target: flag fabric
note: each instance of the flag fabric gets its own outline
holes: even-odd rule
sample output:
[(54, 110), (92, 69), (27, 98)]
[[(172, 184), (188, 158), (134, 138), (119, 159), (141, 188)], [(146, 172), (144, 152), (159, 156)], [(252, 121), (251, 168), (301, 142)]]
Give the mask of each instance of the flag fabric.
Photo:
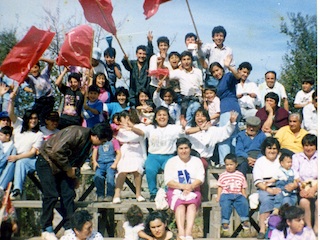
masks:
[(15, 80), (21, 84), (26, 78), (31, 68), (37, 63), (39, 59), (50, 44), (55, 34), (55, 33), (48, 31), (37, 29), (36, 27), (32, 26), (23, 39), (14, 46), (6, 57), (1, 66), (0, 69), (4, 74), (10, 78)]
[(144, 4), (143, 5), (144, 10), (144, 14), (146, 17), (146, 19), (148, 19), (157, 13), (159, 6), (159, 5), (168, 1), (170, 0), (145, 0)]
[(56, 61), (57, 65), (72, 66), (78, 66), (82, 67), (91, 68), (91, 54), (93, 46), (93, 41), (94, 31), (90, 26), (86, 25), (81, 25), (66, 33), (64, 42), (60, 49), (58, 57)]
[(99, 25), (104, 29), (114, 35), (116, 35), (116, 30), (117, 32), (115, 25), (112, 15), (113, 7), (111, 1), (112, 0), (79, 0), (82, 7), (83, 8), (85, 17), (89, 22), (98, 24)]
[(157, 68), (159, 69), (148, 71), (148, 76), (152, 76), (157, 78), (161, 78), (165, 76), (168, 76), (169, 74), (169, 70), (167, 69)]

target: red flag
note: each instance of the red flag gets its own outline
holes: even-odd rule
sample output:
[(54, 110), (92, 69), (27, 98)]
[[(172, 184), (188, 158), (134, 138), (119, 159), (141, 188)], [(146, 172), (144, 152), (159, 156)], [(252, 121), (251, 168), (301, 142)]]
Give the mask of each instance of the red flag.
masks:
[(148, 19), (153, 16), (153, 15), (157, 13), (159, 6), (159, 5), (168, 1), (170, 0), (145, 0), (144, 4), (143, 5), (144, 11), (144, 15), (146, 15), (146, 19)]
[(71, 30), (70, 32), (66, 33), (64, 42), (60, 50), (59, 55), (56, 61), (57, 65), (72, 66), (79, 66), (89, 68), (91, 68), (91, 54), (93, 46), (93, 41), (94, 31), (90, 26), (86, 25), (81, 25)]
[(116, 35), (116, 30), (117, 32), (115, 25), (112, 15), (113, 8), (112, 5), (111, 0), (79, 0), (82, 7), (83, 8), (85, 17), (89, 22), (98, 24), (99, 25), (104, 29), (114, 35)]
[(160, 78), (164, 76), (168, 76), (169, 74), (169, 70), (167, 69), (157, 68), (159, 69), (148, 71), (148, 74), (149, 72), (148, 76), (153, 76), (157, 78)]
[(4, 74), (20, 83), (24, 81), (32, 66), (36, 64), (39, 59), (50, 44), (55, 34), (55, 33), (48, 31), (40, 30), (33, 26), (32, 26), (23, 39), (14, 46), (6, 57), (1, 66), (0, 69)]

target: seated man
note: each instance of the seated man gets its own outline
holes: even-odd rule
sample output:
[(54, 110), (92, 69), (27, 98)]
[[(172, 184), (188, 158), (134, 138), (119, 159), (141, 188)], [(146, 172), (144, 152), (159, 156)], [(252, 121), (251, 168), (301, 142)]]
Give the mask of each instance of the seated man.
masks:
[(261, 156), (261, 150), (260, 146), (266, 137), (265, 133), (261, 129), (261, 120), (257, 117), (253, 116), (246, 119), (246, 129), (238, 133), (236, 137), (236, 144), (235, 151), (237, 158), (238, 165), (237, 169), (245, 175), (249, 171), (251, 172), (257, 158)]
[(312, 134), (317, 135), (318, 131), (318, 126), (317, 103), (317, 91), (314, 91), (312, 95), (312, 103), (307, 104), (304, 108), (303, 106), (303, 121), (304, 129), (308, 131), (308, 132)]
[(276, 93), (272, 92), (270, 92), (265, 95), (265, 106), (257, 111), (256, 116), (260, 118), (261, 122), (261, 130), (266, 134), (269, 136), (275, 134), (278, 129), (284, 126), (288, 125), (288, 120), (289, 112), (283, 108), (282, 107), (278, 107), (279, 97)]
[(283, 127), (279, 129), (275, 136), (278, 140), (280, 144), (281, 148), (281, 152), (286, 152), (292, 155), (295, 153), (301, 152), (303, 151), (302, 142), (301, 144), (302, 139), (308, 132), (304, 129), (301, 128), (302, 118), (300, 114), (298, 113), (291, 113), (289, 117), (289, 125)]

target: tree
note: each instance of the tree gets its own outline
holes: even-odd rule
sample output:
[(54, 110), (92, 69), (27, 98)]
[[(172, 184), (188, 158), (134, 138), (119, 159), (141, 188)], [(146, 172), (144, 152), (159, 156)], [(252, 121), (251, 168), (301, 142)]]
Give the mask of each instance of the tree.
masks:
[(283, 58), (284, 62), (281, 75), (280, 80), (284, 85), (287, 92), (290, 105), (290, 109), (293, 109), (293, 104), (295, 95), (301, 88), (301, 80), (306, 77), (311, 77), (315, 79), (317, 78), (317, 34), (316, 25), (317, 19), (315, 15), (310, 16), (306, 15), (305, 17), (301, 15), (301, 13), (296, 14), (292, 13), (287, 14), (290, 22), (289, 26), (283, 19), (281, 25), (281, 33), (287, 35), (290, 39), (287, 43), (288, 47), (288, 51)]
[(16, 29), (12, 29), (8, 30), (5, 30), (1, 32), (0, 33), (0, 66), (7, 55), (16, 43), (18, 42), (16, 36)]

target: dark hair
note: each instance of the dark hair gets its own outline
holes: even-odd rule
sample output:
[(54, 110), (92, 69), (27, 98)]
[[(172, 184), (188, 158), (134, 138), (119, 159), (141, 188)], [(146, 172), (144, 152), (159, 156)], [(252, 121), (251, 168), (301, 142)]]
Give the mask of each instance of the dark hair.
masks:
[(224, 68), (222, 66), (219, 62), (214, 62), (212, 63), (211, 63), (209, 67), (209, 71), (211, 72), (211, 69), (216, 66), (223, 70), (224, 73)]
[(162, 36), (158, 38), (157, 41), (157, 43), (158, 47), (161, 42), (168, 44), (169, 46), (170, 44), (169, 43), (169, 39), (165, 36)]
[(252, 65), (248, 62), (243, 62), (239, 65), (238, 69), (240, 70), (244, 68), (249, 69), (247, 70), (252, 71)]
[(100, 90), (98, 86), (96, 85), (90, 85), (88, 89), (88, 92), (93, 92), (100, 93)]
[(210, 117), (208, 111), (206, 110), (202, 107), (201, 107), (197, 109), (191, 121), (191, 127), (196, 127), (197, 125), (195, 119), (198, 112), (202, 113), (205, 116), (206, 120), (206, 121), (210, 121)]
[(104, 73), (100, 72), (99, 72), (95, 74), (94, 73), (92, 85), (97, 85), (96, 83), (98, 75), (99, 76), (104, 76), (105, 80), (105, 82), (103, 88), (111, 94), (112, 93), (109, 81), (107, 78), (107, 77)]
[(180, 55), (181, 59), (186, 56), (191, 57), (189, 58), (193, 59), (192, 54), (191, 52), (187, 51), (183, 51)]
[(308, 83), (312, 85), (314, 85), (315, 81), (314, 78), (310, 77), (307, 77), (303, 78), (301, 82), (303, 83), (301, 84), (305, 83)]
[(107, 139), (109, 141), (111, 140), (113, 136), (113, 132), (109, 124), (105, 122), (101, 123), (99, 123), (95, 125), (91, 129), (91, 135), (93, 136), (97, 136), (100, 140), (105, 139)]
[(147, 52), (147, 47), (144, 45), (139, 45), (138, 47), (137, 45), (136, 52), (136, 53), (140, 50), (142, 50), (146, 52)]
[(316, 150), (317, 148), (317, 136), (313, 134), (306, 134), (302, 139), (302, 146), (308, 146), (306, 145), (312, 146), (316, 146)]
[(10, 126), (5, 126), (1, 128), (0, 131), (2, 133), (6, 135), (9, 135), (11, 137), (12, 136), (13, 128)]
[[(22, 128), (21, 129), (21, 133), (25, 132), (29, 130), (29, 122), (32, 116), (32, 115), (36, 114), (37, 116), (37, 118), (40, 118), (39, 117), (36, 111), (32, 110), (27, 110), (24, 115), (23, 118)], [(39, 121), (39, 119), (38, 122), (36, 126), (29, 131), (31, 131), (36, 133), (37, 132), (40, 130)]]
[(120, 112), (116, 112), (118, 113), (114, 113), (112, 117), (112, 122), (114, 122), (114, 118), (115, 119), (119, 121), (120, 116)]
[(79, 83), (81, 80), (81, 75), (80, 74), (76, 72), (73, 72), (69, 74), (68, 77), (68, 82), (70, 82), (72, 78), (76, 79)]
[(295, 206), (289, 206), (288, 202), (281, 207), (279, 211), (281, 218), (282, 218), (280, 223), (278, 224), (276, 228), (280, 231), (283, 231), (285, 238), (287, 237), (287, 228), (290, 226), (287, 224), (287, 220), (290, 221), (297, 218), (302, 217), (304, 216), (305, 212), (301, 207)]
[(122, 117), (123, 118), (129, 117), (129, 111), (128, 110), (124, 110), (120, 112), (119, 115), (119, 119), (120, 121)]
[(282, 162), (286, 157), (291, 158), (293, 158), (291, 157), (293, 156), (288, 153), (287, 152), (283, 152), (283, 154), (282, 152), (279, 158), (279, 162)]
[(115, 97), (116, 97), (121, 93), (123, 93), (126, 97), (126, 102), (128, 102), (129, 94), (128, 90), (126, 88), (122, 87), (118, 87), (117, 89), (116, 87)]
[(261, 152), (265, 157), (265, 152), (267, 147), (273, 147), (271, 146), (276, 145), (276, 147), (279, 153), (280, 149), (280, 144), (278, 140), (276, 138), (272, 137), (268, 137), (262, 142), (261, 147)]
[(140, 106), (141, 104), (139, 100), (139, 97), (141, 93), (143, 93), (148, 96), (149, 100), (150, 98), (150, 96), (148, 91), (146, 90), (148, 89), (143, 88), (139, 90), (136, 95), (136, 106)]
[(265, 73), (265, 77), (268, 73), (271, 73), (275, 75), (275, 79), (277, 79), (277, 75), (275, 71), (268, 71)]
[(178, 149), (179, 146), (184, 144), (188, 145), (191, 150), (191, 148), (192, 144), (191, 144), (190, 140), (185, 137), (181, 137), (177, 139), (176, 142), (176, 148)]
[(222, 26), (217, 26), (213, 28), (212, 33), (212, 37), (214, 37), (215, 33), (223, 33), (225, 39), (227, 35), (227, 33), (224, 27)]
[(191, 33), (187, 33), (185, 36), (185, 40), (186, 42), (187, 38), (192, 38), (193, 36), (196, 41), (198, 38), (196, 34), (189, 32)]
[(165, 94), (169, 93), (168, 92), (172, 95), (173, 101), (174, 102), (178, 101), (177, 100), (177, 95), (175, 91), (171, 88), (170, 87), (168, 88), (161, 89), (160, 94), (161, 99), (163, 99)]
[(133, 227), (143, 222), (143, 213), (141, 209), (136, 205), (132, 205), (128, 210), (126, 214), (126, 218), (129, 223), (130, 226)]
[[(150, 222), (155, 220), (158, 219), (162, 222), (162, 223), (167, 224), (167, 220), (168, 218), (167, 214), (163, 211), (157, 210), (158, 211), (154, 211), (148, 214), (145, 221), (145, 233), (149, 235), (149, 236), (153, 236), (153, 235), (150, 228)], [(167, 226), (166, 229), (167, 230), (168, 230)]]
[(163, 106), (158, 106), (160, 107), (156, 108), (154, 112), (155, 112), (153, 120), (153, 124), (155, 128), (159, 125), (158, 124), (156, 120), (157, 114), (160, 111), (165, 111), (168, 115), (168, 124), (172, 124), (174, 123), (171, 117), (170, 116), (168, 108), (167, 108)]
[(267, 97), (268, 98), (272, 98), (271, 99), (275, 100), (276, 104), (277, 105), (278, 105), (280, 98), (279, 100), (279, 95), (273, 92), (270, 92), (266, 94), (264, 98), (266, 102)]
[(174, 55), (177, 56), (180, 60), (181, 58), (180, 52), (179, 54), (177, 51), (173, 51), (169, 53), (168, 58), (168, 59), (172, 58), (170, 57)]
[(314, 100), (317, 96), (317, 90), (315, 90), (312, 95), (312, 99)]
[(216, 93), (217, 92), (217, 88), (213, 86), (209, 86), (211, 85), (207, 86), (206, 86), (204, 90), (204, 93), (208, 90), (212, 91)]
[(107, 47), (109, 48), (105, 49), (104, 54), (104, 56), (108, 56), (112, 58), (113, 56), (115, 59), (116, 55), (116, 51), (115, 48), (111, 47)]
[(235, 154), (230, 153), (226, 155), (224, 159), (224, 162), (226, 162), (226, 160), (230, 160), (235, 163), (237, 164), (237, 158)]
[(71, 219), (71, 224), (72, 228), (77, 230), (80, 231), (81, 231), (85, 223), (91, 221), (93, 218), (90, 213), (86, 210), (79, 210), (81, 211), (76, 211), (73, 215)]

